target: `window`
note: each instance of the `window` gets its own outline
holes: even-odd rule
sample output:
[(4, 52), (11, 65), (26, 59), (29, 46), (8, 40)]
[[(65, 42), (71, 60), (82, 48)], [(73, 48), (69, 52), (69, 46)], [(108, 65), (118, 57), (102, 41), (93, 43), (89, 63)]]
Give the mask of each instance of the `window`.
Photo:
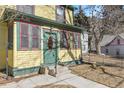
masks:
[(108, 49), (106, 49), (106, 54), (108, 54)]
[(67, 48), (68, 46), (67, 37), (67, 33), (65, 31), (61, 31), (63, 32), (60, 32), (60, 47), (63, 48)]
[(120, 50), (118, 48), (116, 51), (116, 55), (119, 56), (120, 54)]
[(120, 39), (117, 39), (117, 42), (119, 46), (120, 44)]
[(70, 32), (68, 34), (68, 46), (69, 48), (73, 48), (74, 38), (73, 34), (74, 36), (74, 34)]
[(22, 48), (29, 48), (29, 39), (28, 28), (28, 24), (24, 23), (21, 23), (20, 33), (21, 47)]
[(81, 42), (80, 38), (80, 34), (78, 33), (74, 33), (74, 48), (80, 48), (80, 42)]
[(17, 28), (20, 28), (18, 32), (17, 30), (18, 36), (17, 34), (17, 39), (18, 43), (17, 44), (17, 48), (22, 50), (26, 50), (39, 49), (40, 47), (40, 29), (38, 25), (35, 25), (27, 23), (21, 22), (17, 22)]
[(32, 14), (33, 14), (34, 10), (34, 6), (32, 5), (17, 5), (17, 10), (25, 13)]
[(63, 23), (65, 22), (64, 18), (65, 20), (65, 11), (64, 7), (60, 6), (56, 6), (56, 21)]
[(74, 35), (74, 48), (78, 48), (78, 34), (76, 32)]
[(80, 38), (80, 34), (75, 32), (76, 33), (72, 32), (74, 33), (70, 32), (67, 32), (64, 31), (60, 32), (60, 47), (63, 48), (71, 48), (72, 49), (73, 48), (78, 49), (76, 48), (80, 48), (80, 42), (81, 42)]
[(39, 48), (39, 27), (37, 26), (32, 25), (32, 48)]

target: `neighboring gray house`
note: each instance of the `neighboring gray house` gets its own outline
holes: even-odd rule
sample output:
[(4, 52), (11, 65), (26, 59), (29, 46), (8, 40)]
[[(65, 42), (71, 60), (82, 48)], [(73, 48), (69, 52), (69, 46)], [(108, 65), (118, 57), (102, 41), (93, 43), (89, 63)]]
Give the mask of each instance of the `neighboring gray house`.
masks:
[(101, 52), (106, 55), (110, 55), (116, 57), (124, 57), (124, 33), (117, 35), (104, 35), (104, 36), (101, 42)]
[(84, 32), (82, 36), (82, 40), (81, 38), (82, 42), (82, 53), (88, 53), (88, 33), (86, 32)]

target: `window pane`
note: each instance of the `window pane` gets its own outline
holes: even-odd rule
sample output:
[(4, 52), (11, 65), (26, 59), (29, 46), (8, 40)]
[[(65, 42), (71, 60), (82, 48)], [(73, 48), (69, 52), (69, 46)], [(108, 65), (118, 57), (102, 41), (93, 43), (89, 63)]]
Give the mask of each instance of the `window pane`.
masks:
[(70, 49), (71, 48), (73, 48), (73, 33), (68, 33), (68, 38), (69, 36), (68, 40)]
[(39, 46), (38, 47), (39, 43), (38, 45), (39, 41), (38, 38), (33, 38), (32, 41), (33, 42), (32, 45), (33, 48), (38, 48)]
[(78, 48), (78, 34), (76, 33), (74, 33), (74, 48)]
[(28, 24), (24, 23), (21, 23), (21, 40), (20, 38), (21, 42), (21, 48), (28, 48), (29, 47), (28, 44), (29, 46), (28, 37)]
[(67, 48), (67, 37), (66, 32), (62, 31), (64, 32), (60, 32), (60, 47), (63, 48)]
[(28, 37), (22, 37), (22, 41), (20, 42), (22, 42), (22, 46), (20, 47), (24, 48), (28, 48)]
[(56, 9), (57, 9), (56, 12), (56, 21), (63, 23), (64, 21), (64, 14), (65, 16), (64, 12), (64, 8), (61, 6), (57, 6)]
[(28, 25), (26, 23), (22, 23), (24, 24), (21, 24), (21, 34), (23, 35), (27, 35), (28, 33)]
[(38, 26), (32, 26), (32, 48), (39, 48), (40, 43), (39, 45), (40, 42), (39, 41), (39, 34), (40, 30)]
[(38, 37), (39, 32), (39, 28), (37, 27), (32, 27), (32, 34), (33, 36), (37, 36)]

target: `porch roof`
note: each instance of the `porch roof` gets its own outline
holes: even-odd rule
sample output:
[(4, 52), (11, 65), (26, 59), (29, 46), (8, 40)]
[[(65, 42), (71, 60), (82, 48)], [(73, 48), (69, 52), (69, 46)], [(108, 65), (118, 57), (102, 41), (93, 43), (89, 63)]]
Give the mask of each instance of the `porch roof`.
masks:
[[(64, 30), (72, 31), (77, 32), (83, 33), (81, 32), (86, 31), (86, 30), (87, 29), (76, 26), (68, 24), (60, 23), (56, 21), (51, 20), (46, 18), (41, 17), (30, 14), (29, 14), (22, 12), (12, 9), (10, 9), (6, 8), (3, 14), (4, 17), (3, 17), (5, 20), (8, 15), (10, 16), (15, 15), (16, 15), (14, 19), (14, 20), (19, 21), (20, 21), (21, 18), (21, 21), (29, 22), (35, 24), (39, 25), (52, 27), (57, 28)], [(23, 17), (23, 21), (22, 19)]]

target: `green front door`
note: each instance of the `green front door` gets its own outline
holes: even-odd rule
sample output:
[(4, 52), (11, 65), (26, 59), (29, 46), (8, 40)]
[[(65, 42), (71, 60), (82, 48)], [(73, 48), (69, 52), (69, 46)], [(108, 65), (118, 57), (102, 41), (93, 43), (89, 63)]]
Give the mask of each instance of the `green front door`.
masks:
[(45, 32), (44, 30), (43, 37), (43, 51), (44, 55), (43, 53), (44, 59), (44, 64), (47, 65), (52, 65), (56, 63), (57, 61), (57, 38), (56, 33), (50, 32)]

